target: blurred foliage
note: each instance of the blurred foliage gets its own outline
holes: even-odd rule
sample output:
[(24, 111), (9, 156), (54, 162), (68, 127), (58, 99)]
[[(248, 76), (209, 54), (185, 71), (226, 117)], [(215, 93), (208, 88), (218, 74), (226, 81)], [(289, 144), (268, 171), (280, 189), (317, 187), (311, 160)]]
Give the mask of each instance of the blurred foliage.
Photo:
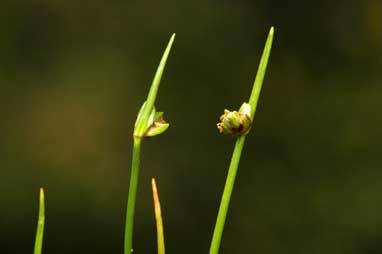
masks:
[(150, 189), (150, 177), (156, 177), (160, 188), (168, 253), (207, 253), (234, 140), (218, 135), (216, 123), (224, 108), (238, 108), (249, 93), (267, 32), (272, 24), (276, 29), (274, 45), (254, 125), (244, 151), (222, 244), (222, 253), (324, 253), (329, 254), (382, 253), (382, 208), (381, 185), (382, 105), (382, 3), (378, 0), (354, 1), (258, 1), (242, 0), (148, 1), (99, 1), (2, 0), (0, 4), (0, 96), (1, 102), (0, 141), (0, 253), (26, 253), (32, 251), (37, 218), (39, 186), (44, 186), (46, 193), (46, 224), (44, 253), (122, 253), (124, 216), (127, 195), (133, 126), (140, 104), (146, 95), (163, 49), (171, 32), (177, 32), (177, 38), (163, 78), (157, 104), (171, 124), (169, 131), (144, 145), (138, 197), (135, 248), (136, 253), (154, 253), (156, 248), (154, 219)]

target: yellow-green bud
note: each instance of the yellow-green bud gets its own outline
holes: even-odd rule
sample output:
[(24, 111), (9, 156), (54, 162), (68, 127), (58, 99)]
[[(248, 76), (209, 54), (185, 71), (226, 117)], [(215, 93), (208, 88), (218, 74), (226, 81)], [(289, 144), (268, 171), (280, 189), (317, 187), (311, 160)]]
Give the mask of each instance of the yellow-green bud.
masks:
[(249, 104), (245, 103), (244, 102), (239, 111), (230, 111), (226, 109), (224, 110), (224, 114), (220, 116), (220, 120), (221, 122), (217, 124), (217, 127), (220, 133), (234, 136), (245, 135), (249, 132), (250, 128), (251, 128), (252, 122), (250, 115), (251, 108)]

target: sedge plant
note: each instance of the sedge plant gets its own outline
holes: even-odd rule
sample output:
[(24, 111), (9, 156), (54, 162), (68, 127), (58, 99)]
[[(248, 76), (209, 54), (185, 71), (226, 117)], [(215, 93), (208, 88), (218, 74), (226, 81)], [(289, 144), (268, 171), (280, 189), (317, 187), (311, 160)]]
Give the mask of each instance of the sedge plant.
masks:
[(229, 167), (225, 185), (217, 217), (209, 252), (211, 254), (218, 254), (224, 229), (226, 218), (237, 173), (240, 160), (246, 137), (251, 127), (255, 114), (259, 97), (261, 90), (273, 41), (274, 28), (271, 27), (267, 38), (256, 76), (248, 103), (244, 102), (239, 110), (240, 111), (234, 111), (224, 110), (224, 114), (220, 118), (221, 122), (217, 124), (219, 131), (224, 134), (232, 135), (237, 137)]
[(157, 95), (161, 79), (169, 54), (176, 35), (174, 33), (171, 37), (165, 50), (156, 72), (146, 100), (141, 107), (136, 120), (133, 136), (133, 150), (128, 197), (126, 215), (124, 245), (124, 254), (131, 254), (133, 250), (132, 248), (133, 236), (134, 217), (138, 182), (140, 158), (140, 152), (142, 140), (146, 137), (150, 137), (158, 135), (164, 132), (170, 125), (163, 120), (163, 112), (156, 112), (154, 105)]
[[(252, 127), (252, 123), (256, 112), (257, 105), (263, 82), (271, 50), (274, 32), (274, 28), (271, 26), (265, 45), (251, 93), (248, 102), (244, 102), (238, 111), (234, 111), (224, 110), (224, 114), (220, 118), (221, 122), (217, 124), (220, 133), (237, 137), (228, 172), (212, 238), (210, 247), (209, 254), (218, 254), (224, 229), (227, 214), (232, 194), (240, 160), (246, 137)], [(161, 59), (153, 80), (146, 100), (140, 108), (135, 124), (133, 135), (133, 148), (130, 180), (126, 213), (124, 245), (124, 254), (132, 254), (132, 250), (134, 218), (139, 172), (141, 143), (144, 138), (158, 135), (164, 132), (170, 125), (163, 120), (163, 112), (157, 112), (154, 106), (163, 72), (176, 34), (173, 34), (170, 39)], [(152, 179), (152, 187), (157, 234), (157, 240), (158, 254), (165, 254), (163, 226), (159, 197), (155, 179)], [(40, 187), (39, 211), (36, 236), (35, 241), (34, 254), (41, 254), (42, 250), (45, 220), (45, 211), (44, 190)]]

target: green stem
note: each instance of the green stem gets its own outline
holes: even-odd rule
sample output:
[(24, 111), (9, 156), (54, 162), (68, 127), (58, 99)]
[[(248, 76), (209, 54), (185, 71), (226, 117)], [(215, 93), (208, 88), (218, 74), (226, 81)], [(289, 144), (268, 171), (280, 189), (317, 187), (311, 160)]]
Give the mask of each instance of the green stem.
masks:
[(222, 197), (217, 218), (210, 249), (210, 254), (217, 254), (219, 249), (226, 219), (226, 217), (231, 197), (240, 160), (242, 150), (244, 146), (245, 140), (245, 135), (238, 137), (236, 142), (230, 164)]
[(132, 252), (133, 231), (134, 221), (135, 206), (138, 181), (139, 173), (140, 155), (141, 143), (141, 138), (134, 138), (132, 161), (130, 180), (127, 207), (126, 214), (125, 233), (125, 237), (124, 254), (131, 254)]
[(41, 254), (42, 250), (43, 239), (45, 220), (45, 208), (44, 193), (43, 188), (40, 188), (39, 205), (39, 211), (37, 229), (35, 241), (34, 254)]
[(250, 98), (249, 99), (249, 103), (251, 106), (251, 118), (254, 119), (254, 117), (257, 107), (258, 101), (262, 86), (267, 67), (268, 61), (270, 54), (272, 46), (274, 32), (274, 28), (272, 27), (271, 27), (269, 32), (263, 52), (260, 62), (255, 80), (253, 86)]
[[(242, 135), (237, 138), (231, 160), (222, 197), (219, 209), (214, 231), (211, 243), (210, 250), (209, 254), (218, 254), (220, 246), (225, 223), (231, 197), (233, 190), (242, 151), (244, 146), (246, 135)], [(274, 29), (272, 26), (268, 35), (263, 53), (260, 62), (250, 98), (249, 103), (251, 107), (251, 118), (253, 119), (254, 115), (256, 111), (258, 101), (261, 90), (268, 61), (270, 54), (273, 39)]]
[[(155, 100), (157, 95), (162, 75), (173, 43), (175, 38), (175, 34), (173, 34), (170, 39), (164, 52), (152, 82), (150, 89), (145, 105), (138, 114), (133, 135), (134, 139), (131, 172), (127, 205), (126, 216), (125, 229), (124, 250), (124, 254), (131, 254), (132, 252), (133, 231), (134, 221), (135, 206), (139, 172), (140, 152), (141, 142), (149, 130), (150, 126), (148, 126), (150, 114), (153, 112)], [(160, 132), (164, 132), (163, 128)]]

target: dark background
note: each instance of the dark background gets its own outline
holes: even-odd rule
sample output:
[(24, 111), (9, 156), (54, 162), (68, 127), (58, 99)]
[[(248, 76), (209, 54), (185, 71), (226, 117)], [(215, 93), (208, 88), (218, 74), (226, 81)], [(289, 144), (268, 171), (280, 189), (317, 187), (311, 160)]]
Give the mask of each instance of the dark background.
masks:
[(229, 162), (235, 139), (218, 135), (215, 125), (224, 108), (235, 109), (248, 99), (268, 30), (271, 25), (275, 26), (274, 44), (253, 128), (245, 146), (221, 247), (221, 253), (366, 254), (382, 253), (382, 99), (382, 1), (358, 1), (249, 1), (242, 0), (144, 1), (57, 1), (45, 0), (13, 1), (1, 0), (0, 8), (0, 253), (32, 253), (36, 226), (39, 187), (44, 186), (46, 193), (46, 223), (44, 253), (122, 253), (125, 209), (127, 197), (132, 141), (131, 135), (137, 111), (146, 96), (159, 60), (171, 34), (176, 31), (177, 35), (162, 81), (156, 104), (172, 125), (165, 134), (144, 142), (135, 227), (135, 253), (156, 253), (155, 229), (150, 184), (150, 177), (157, 177), (164, 218), (167, 253), (207, 253)]

